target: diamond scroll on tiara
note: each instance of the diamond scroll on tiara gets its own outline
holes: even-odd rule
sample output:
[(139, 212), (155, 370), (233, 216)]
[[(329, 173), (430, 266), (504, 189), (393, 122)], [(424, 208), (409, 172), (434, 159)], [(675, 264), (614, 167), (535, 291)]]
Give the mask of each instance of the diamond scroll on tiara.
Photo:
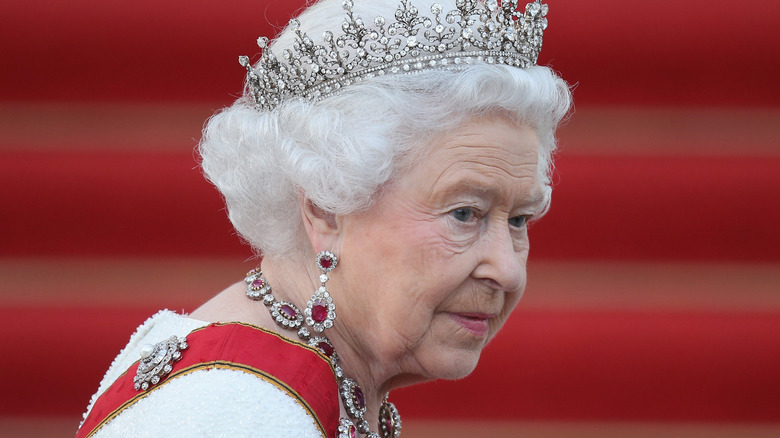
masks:
[(268, 47), (268, 38), (258, 37), (258, 44), (262, 51), (261, 57), (254, 67), (247, 56), (239, 57), (239, 63), (247, 69), (247, 85), (257, 108), (271, 110), (284, 101), (293, 98), (302, 98), (312, 101), (336, 93), (344, 87), (367, 78), (389, 74), (402, 74), (434, 69), (458, 69), (469, 64), (481, 62), (526, 68), (535, 64), (542, 46), (543, 33), (547, 26), (548, 6), (539, 0), (527, 4), (523, 12), (518, 11), (518, 0), (456, 0), (456, 9), (445, 11), (440, 3), (433, 3), (428, 13), (422, 13), (408, 0), (401, 0), (393, 17), (377, 16), (367, 23), (353, 12), (354, 0), (343, 0), (345, 18), (339, 31), (325, 31), (317, 41), (302, 31), (298, 19), (291, 20), (290, 25), (296, 36), (292, 48), (284, 49), (280, 59)]

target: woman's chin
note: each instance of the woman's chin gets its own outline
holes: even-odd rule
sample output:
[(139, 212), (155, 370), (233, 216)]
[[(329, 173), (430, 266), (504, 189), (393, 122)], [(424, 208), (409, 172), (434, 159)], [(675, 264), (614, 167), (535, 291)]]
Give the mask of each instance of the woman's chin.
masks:
[(434, 375), (436, 379), (455, 380), (463, 378), (472, 373), (477, 366), (481, 351), (461, 350), (459, 351), (448, 351), (439, 354), (428, 369)]

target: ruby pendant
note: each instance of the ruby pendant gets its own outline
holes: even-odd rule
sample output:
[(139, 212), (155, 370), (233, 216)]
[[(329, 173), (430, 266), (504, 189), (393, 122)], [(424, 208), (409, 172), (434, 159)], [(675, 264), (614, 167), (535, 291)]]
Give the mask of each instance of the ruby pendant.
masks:
[(306, 324), (312, 328), (315, 332), (322, 333), (324, 330), (332, 327), (336, 318), (335, 305), (332, 298), (323, 285), (315, 292), (307, 303), (307, 307), (304, 311)]
[(317, 301), (315, 305), (313, 306), (311, 311), (312, 315), (312, 319), (317, 323), (322, 323), (327, 319), (327, 315), (328, 311), (326, 306), (321, 301)]

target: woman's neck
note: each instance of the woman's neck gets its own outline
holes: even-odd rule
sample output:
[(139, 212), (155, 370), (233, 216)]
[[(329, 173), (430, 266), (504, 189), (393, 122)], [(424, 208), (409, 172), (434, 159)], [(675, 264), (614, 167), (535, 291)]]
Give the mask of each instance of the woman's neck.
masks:
[[(327, 329), (321, 334), (329, 339), (338, 355), (339, 363), (346, 376), (357, 382), (364, 395), (367, 409), (364, 417), (374, 431), (377, 426), (379, 409), (386, 393), (392, 388), (391, 381), (387, 377), (387, 363), (374, 358), (369, 351), (363, 351), (355, 340), (361, 337), (355, 330), (368, 330), (368, 327), (348, 327), (345, 323), (344, 306), (338, 306), (344, 299), (335, 286), (330, 293), (336, 303), (336, 317), (333, 328)], [(308, 264), (298, 260), (265, 258), (261, 267), (263, 275), (271, 286), (274, 297), (279, 301), (289, 301), (302, 311), (312, 294), (320, 285), (318, 278), (320, 273), (313, 262)], [(282, 332), (286, 331), (275, 324), (271, 329)], [(342, 402), (341, 404), (342, 416), (347, 416)], [(294, 335), (294, 330), (287, 330), (286, 336)], [(335, 277), (339, 274), (334, 271), (330, 276)], [(314, 331), (311, 335), (319, 335)]]

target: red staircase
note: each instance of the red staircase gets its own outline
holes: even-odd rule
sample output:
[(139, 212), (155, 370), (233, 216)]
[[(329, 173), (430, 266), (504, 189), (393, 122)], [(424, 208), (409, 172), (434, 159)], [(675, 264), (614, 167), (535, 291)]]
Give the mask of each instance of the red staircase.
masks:
[[(741, 4), (695, 0), (550, 2), (550, 25), (540, 63), (553, 65), (575, 88), (576, 113), (562, 129), (552, 211), (531, 229), (532, 250), (527, 293), (512, 320), (485, 352), (476, 373), (460, 382), (435, 382), (398, 391), (393, 397), (410, 426), (471, 420), (496, 436), (512, 436), (527, 424), (572, 423), (572, 430), (534, 436), (580, 436), (597, 424), (595, 436), (622, 436), (614, 424), (639, 424), (631, 436), (646, 428), (696, 424), (692, 437), (720, 427), (740, 437), (780, 434), (780, 139), (780, 40), (775, 34), (780, 2)], [(302, 1), (197, 3), (140, 1), (125, 3), (93, 1), (61, 2), (35, 1), (0, 4), (0, 82), (0, 321), (0, 348), (8, 354), (0, 364), (0, 428), (13, 436), (59, 436), (71, 434), (103, 372), (139, 322), (161, 307), (190, 311), (253, 265), (228, 224), (219, 195), (200, 175), (193, 150), (205, 117), (237, 96), (243, 76), (237, 55), (256, 53), (255, 37), (273, 33), (263, 22), (283, 24)], [(515, 425), (502, 435), (489, 424)], [(464, 425), (461, 436), (481, 436)]]

